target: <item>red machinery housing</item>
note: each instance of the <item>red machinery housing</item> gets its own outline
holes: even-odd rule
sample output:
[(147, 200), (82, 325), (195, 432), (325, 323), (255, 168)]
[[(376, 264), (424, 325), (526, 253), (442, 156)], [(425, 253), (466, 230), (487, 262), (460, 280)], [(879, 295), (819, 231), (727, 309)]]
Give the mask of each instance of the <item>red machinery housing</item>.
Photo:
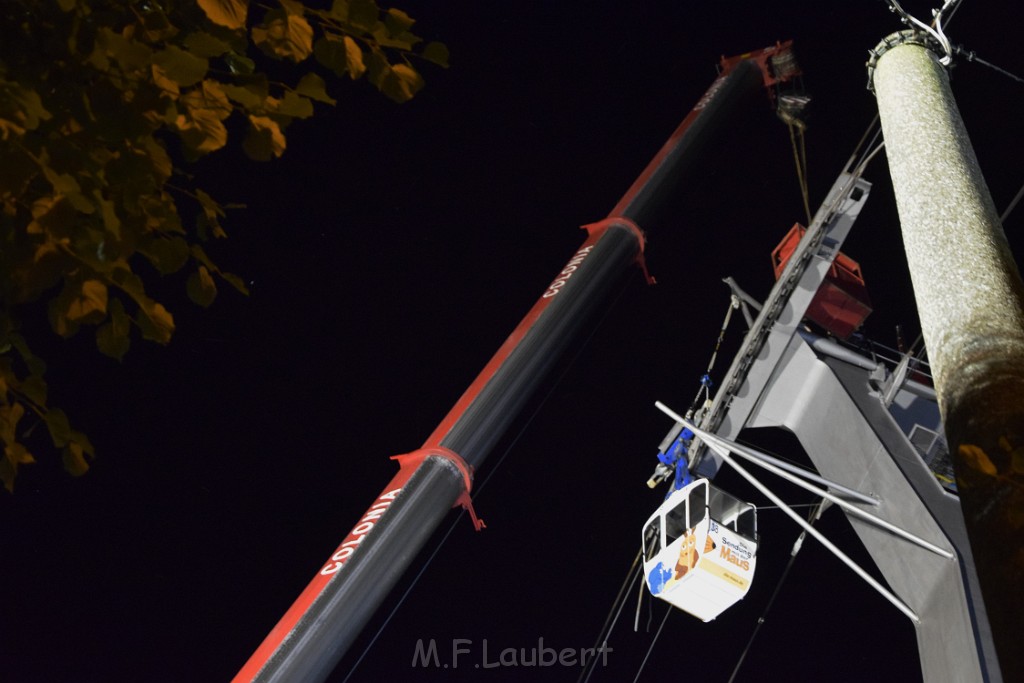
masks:
[[(836, 257), (827, 276), (808, 308), (805, 316), (838, 338), (846, 340), (861, 325), (872, 310), (871, 305), (859, 263), (840, 252)], [(801, 224), (796, 223), (772, 252), (772, 258), (775, 276), (778, 280), (806, 230)]]

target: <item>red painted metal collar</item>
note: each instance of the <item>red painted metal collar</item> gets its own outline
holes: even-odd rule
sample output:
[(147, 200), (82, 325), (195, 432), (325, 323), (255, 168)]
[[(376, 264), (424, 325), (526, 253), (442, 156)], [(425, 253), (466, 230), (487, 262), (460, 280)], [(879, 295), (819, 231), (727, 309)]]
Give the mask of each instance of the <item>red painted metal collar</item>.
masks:
[(613, 215), (605, 218), (600, 221), (580, 226), (592, 236), (599, 236), (609, 228), (615, 226), (625, 228), (633, 232), (639, 245), (637, 256), (635, 262), (641, 268), (647, 284), (652, 285), (656, 283), (655, 279), (649, 274), (644, 257), (645, 243), (645, 234), (634, 221), (626, 217)]
[(409, 468), (415, 470), (428, 457), (432, 456), (446, 459), (457, 467), (463, 476), (464, 489), (453, 506), (461, 506), (469, 513), (474, 527), (478, 531), (486, 527), (485, 523), (477, 517), (470, 495), (473, 478), (473, 468), (467, 464), (463, 458), (452, 450), (442, 447), (434, 446), (421, 448), (406, 454), (392, 456), (391, 459), (398, 462), (402, 470)]

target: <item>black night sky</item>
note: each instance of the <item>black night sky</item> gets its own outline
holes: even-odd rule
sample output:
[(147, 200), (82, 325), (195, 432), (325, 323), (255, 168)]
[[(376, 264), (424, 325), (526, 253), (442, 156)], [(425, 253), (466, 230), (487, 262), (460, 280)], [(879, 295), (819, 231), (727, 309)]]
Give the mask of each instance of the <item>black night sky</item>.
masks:
[[(208, 312), (185, 301), (183, 280), (160, 284), (179, 329), (167, 349), (136, 342), (120, 365), (96, 353), (88, 336), (39, 344), (50, 363), (51, 401), (92, 437), (100, 456), (86, 478), (70, 479), (49, 462), (24, 470), (15, 496), (0, 495), (0, 679), (17, 683), (229, 681), (394, 474), (389, 456), (417, 449), (585, 238), (577, 226), (603, 218), (713, 80), (718, 59), (792, 38), (813, 103), (807, 134), (811, 205), (816, 208), (875, 115), (875, 101), (865, 87), (867, 50), (901, 26), (884, 2), (584, 3), (403, 3), (421, 36), (449, 44), (451, 69), (423, 68), (428, 87), (407, 105), (393, 105), (363, 83), (338, 85), (336, 109), (291, 127), (284, 159), (260, 166), (229, 150), (194, 166), (199, 181), (217, 200), (248, 205), (228, 216), (229, 241), (216, 247), (222, 265), (251, 282), (251, 297), (224, 292)], [(731, 275), (757, 299), (766, 296), (773, 282), (769, 253), (803, 212), (788, 131), (763, 100), (741, 113), (663, 217), (644, 227), (653, 288), (634, 272), (603, 319), (578, 343), (477, 475), (475, 506), (489, 528), (476, 534), (467, 517), (452, 513), (431, 545), (453, 530), (432, 562), (425, 551), (330, 680), (342, 682), (421, 569), (420, 578), (349, 681), (576, 680), (578, 668), (502, 669), (410, 668), (416, 641), (433, 639), (448, 653), (455, 638), (487, 643), (493, 660), (504, 647), (591, 647), (639, 546), (641, 525), (663, 497), (644, 486), (670, 421), (653, 407), (657, 399), (684, 410), (697, 391), (730, 299), (721, 278)], [(736, 681), (920, 681), (913, 625), (811, 539), (806, 542)], [(799, 529), (779, 512), (765, 509), (759, 519), (763, 552), (752, 591), (742, 603), (707, 625), (678, 612), (670, 616), (640, 680), (727, 681), (776, 585)], [(1024, 86), (979, 64), (960, 62), (952, 84), (998, 209), (1005, 209), (1024, 180)], [(897, 323), (911, 342), (919, 331), (883, 153), (865, 174), (875, 188), (843, 251), (861, 262), (875, 307), (864, 331), (892, 346)], [(1021, 11), (983, 0), (966, 0), (947, 30), (952, 40), (1011, 72), (1024, 73), (1014, 34)], [(631, 596), (609, 641), (613, 651), (591, 681), (632, 681), (661, 621), (664, 607), (644, 601), (636, 634)], [(832, 509), (819, 526), (864, 565), (871, 562), (839, 512)], [(736, 318), (715, 369), (723, 373), (744, 330)], [(1019, 209), (1004, 223), (1012, 246), (1021, 251)], [(796, 456), (795, 438), (770, 437), (775, 452)], [(724, 471), (718, 483), (742, 496), (750, 492)], [(931, 4), (906, 1), (905, 9), (926, 18)], [(807, 503), (807, 495), (780, 485), (784, 499)]]

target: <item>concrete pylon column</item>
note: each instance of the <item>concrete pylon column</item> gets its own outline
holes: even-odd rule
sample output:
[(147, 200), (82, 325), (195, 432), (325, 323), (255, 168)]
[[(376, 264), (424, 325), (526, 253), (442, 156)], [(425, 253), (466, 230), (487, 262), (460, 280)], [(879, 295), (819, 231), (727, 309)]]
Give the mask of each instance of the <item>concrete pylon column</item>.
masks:
[(869, 64), (878, 106), (912, 282), (958, 484), (965, 519), (1004, 680), (1024, 681), (1024, 650), (1020, 643), (1024, 613), (1024, 287), (949, 85), (948, 74), (924, 36), (907, 31), (889, 36), (877, 47)]

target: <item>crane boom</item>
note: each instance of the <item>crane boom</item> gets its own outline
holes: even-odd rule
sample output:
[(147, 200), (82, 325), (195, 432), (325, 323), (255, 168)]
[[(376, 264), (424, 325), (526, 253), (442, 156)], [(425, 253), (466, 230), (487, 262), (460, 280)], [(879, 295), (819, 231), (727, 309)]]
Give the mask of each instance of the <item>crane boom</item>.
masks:
[(401, 468), (246, 663), (233, 681), (324, 681), (452, 506), (461, 505), (469, 509), (478, 528), (483, 526), (472, 512), (470, 495), (473, 474), (592, 315), (606, 301), (619, 276), (634, 262), (643, 266), (644, 238), (640, 228), (695, 164), (714, 133), (723, 130), (727, 117), (747, 95), (796, 75), (791, 58), (777, 62), (786, 68), (773, 68), (773, 58), (789, 57), (790, 41), (723, 61), (719, 75), (604, 221), (585, 226), (587, 238), (419, 450), (397, 457)]

